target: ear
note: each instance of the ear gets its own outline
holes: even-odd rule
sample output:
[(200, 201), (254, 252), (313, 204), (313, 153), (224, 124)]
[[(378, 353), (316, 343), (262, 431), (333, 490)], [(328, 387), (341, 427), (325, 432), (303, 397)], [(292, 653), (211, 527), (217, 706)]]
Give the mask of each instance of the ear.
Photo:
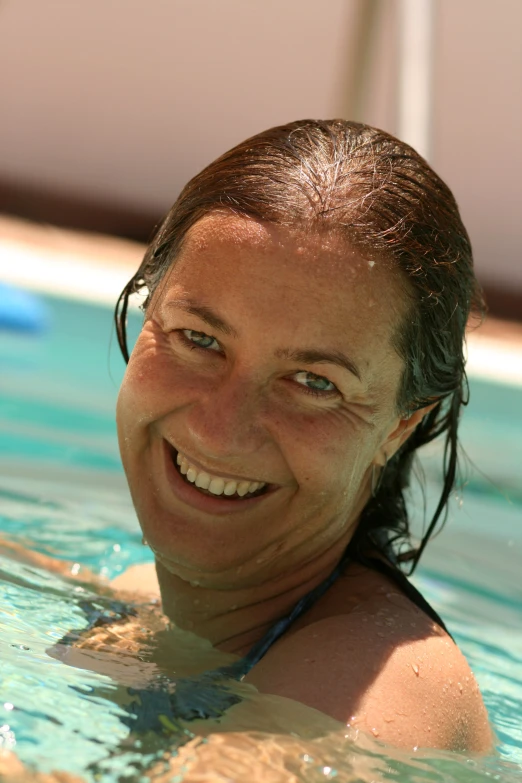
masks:
[(388, 436), (378, 451), (373, 462), (375, 465), (384, 466), (394, 455), (405, 442), (425, 416), (439, 403), (438, 399), (436, 402), (415, 411), (411, 415), (400, 418), (396, 426)]

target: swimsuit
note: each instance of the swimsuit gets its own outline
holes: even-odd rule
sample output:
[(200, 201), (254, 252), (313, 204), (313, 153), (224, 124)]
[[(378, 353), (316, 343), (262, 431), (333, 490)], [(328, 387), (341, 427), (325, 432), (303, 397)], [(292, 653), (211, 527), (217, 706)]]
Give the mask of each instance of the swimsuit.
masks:
[[(129, 688), (127, 692), (137, 698), (127, 707), (129, 715), (123, 721), (133, 732), (162, 731), (187, 733), (180, 722), (200, 719), (218, 718), (231, 706), (243, 700), (231, 686), (231, 681), (240, 681), (260, 661), (270, 648), (289, 628), (299, 618), (321, 598), (351, 562), (358, 562), (385, 575), (393, 581), (407, 597), (447, 633), (448, 632), (441, 618), (399, 569), (383, 559), (374, 557), (360, 557), (349, 546), (346, 553), (331, 574), (317, 586), (300, 599), (288, 615), (278, 620), (250, 650), (244, 657), (229, 665), (210, 670), (197, 676), (174, 679), (162, 674), (145, 688)], [(136, 613), (129, 606), (120, 602), (97, 597), (95, 601), (81, 600), (80, 605), (89, 620), (89, 628), (114, 623)], [(70, 645), (75, 639), (74, 632), (61, 639), (61, 643)]]

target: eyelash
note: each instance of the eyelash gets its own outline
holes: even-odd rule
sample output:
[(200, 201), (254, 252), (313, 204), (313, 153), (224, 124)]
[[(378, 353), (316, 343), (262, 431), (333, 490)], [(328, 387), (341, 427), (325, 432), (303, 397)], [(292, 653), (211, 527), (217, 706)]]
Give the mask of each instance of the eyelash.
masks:
[(219, 341), (214, 337), (205, 333), (201, 332), (197, 330), (189, 329), (177, 329), (175, 331), (185, 346), (192, 350), (194, 349), (198, 349), (205, 352), (210, 352), (208, 351), (217, 352), (212, 349), (199, 345), (195, 342), (191, 340), (186, 336), (185, 332), (190, 332), (201, 335), (205, 337), (213, 340), (219, 344)]
[[(219, 345), (219, 341), (214, 337), (198, 330), (186, 329), (179, 329), (174, 330), (178, 337), (185, 346), (191, 350), (199, 350), (207, 353), (210, 351), (217, 353), (213, 349), (199, 345), (186, 336), (185, 332), (190, 332), (202, 335), (213, 340)], [(321, 398), (323, 399), (341, 395), (334, 383), (334, 389), (328, 390), (317, 390), (298, 383), (301, 392), (312, 396), (316, 398)], [(314, 376), (318, 379), (325, 380), (329, 383), (333, 383), (328, 378), (303, 370), (298, 370), (295, 374), (302, 372)]]

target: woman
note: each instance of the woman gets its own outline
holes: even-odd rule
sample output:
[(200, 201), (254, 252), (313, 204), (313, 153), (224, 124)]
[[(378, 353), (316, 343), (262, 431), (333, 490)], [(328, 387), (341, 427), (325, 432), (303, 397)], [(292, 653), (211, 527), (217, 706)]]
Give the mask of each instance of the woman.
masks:
[[(155, 555), (155, 568), (135, 566), (113, 582), (115, 589), (161, 597), (162, 610), (171, 625), (209, 641), (234, 662), (185, 681), (196, 693), (211, 693), (218, 674), (240, 679), (264, 692), (293, 700), (394, 745), (486, 752), (493, 741), (484, 706), (471, 671), (437, 614), (408, 582), (402, 569), (413, 571), (452, 494), (457, 470), (457, 428), (466, 386), (463, 351), (464, 332), (470, 313), (481, 308), (469, 240), (451, 192), (417, 153), (387, 133), (354, 122), (305, 120), (269, 130), (240, 144), (206, 168), (186, 186), (154, 238), (138, 271), (123, 291), (115, 311), (119, 343), (128, 366), (118, 400), (117, 421), (122, 460), (144, 537)], [(417, 450), (439, 436), (444, 439), (444, 481), (439, 504), (420, 542), (411, 534), (404, 496)], [(167, 681), (139, 690), (140, 704), (162, 724), (222, 713), (183, 705), (181, 682), (166, 700)], [(129, 358), (124, 324), (130, 295), (146, 290), (144, 326)], [(123, 616), (115, 640), (132, 634), (132, 622)], [(222, 709), (238, 703), (239, 697), (225, 689)], [(98, 637), (111, 632), (104, 617)], [(66, 661), (82, 665), (69, 651)]]
[[(185, 187), (151, 244), (141, 266), (120, 297), (116, 318), (120, 347), (129, 363), (118, 401), (117, 418), (122, 460), (144, 537), (152, 549), (163, 612), (178, 627), (190, 629), (222, 650), (246, 657), (246, 680), (265, 692), (290, 697), (394, 744), (484, 751), (492, 745), (485, 707), (467, 664), (438, 617), (402, 575), (402, 565), (413, 570), (446, 506), (456, 479), (458, 419), (465, 400), (464, 331), (470, 312), (480, 306), (469, 240), (451, 192), (418, 154), (388, 134), (361, 124), (338, 121), (299, 121), (250, 138), (211, 164)], [(417, 450), (440, 435), (444, 438), (444, 487), (435, 513), (420, 543), (411, 536), (404, 496)], [(124, 332), (128, 296), (146, 288), (145, 323), (129, 360)], [(132, 569), (116, 585), (155, 590), (154, 577)]]

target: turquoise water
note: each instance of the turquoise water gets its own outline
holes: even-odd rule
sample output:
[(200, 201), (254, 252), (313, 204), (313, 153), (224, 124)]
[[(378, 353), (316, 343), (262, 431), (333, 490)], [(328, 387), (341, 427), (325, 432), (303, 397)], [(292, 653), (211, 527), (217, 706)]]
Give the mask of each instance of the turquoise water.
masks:
[[(409, 757), (329, 736), (320, 743), (274, 707), (268, 736), (282, 747), (292, 733), (306, 744), (307, 752), (298, 756), (289, 748), (284, 762), (302, 781), (354, 779), (350, 772), (363, 762), (373, 767), (372, 777), (359, 780), (443, 781), (522, 780), (522, 390), (474, 380), (471, 385), (472, 403), (463, 421), (463, 444), (477, 468), (470, 467), (467, 487), (454, 505), (445, 531), (429, 546), (415, 582), (442, 615), (477, 675), (498, 739), (498, 755), (489, 759), (466, 759), (454, 754), (425, 754)], [(142, 544), (119, 462), (114, 425), (114, 403), (124, 368), (113, 336), (111, 345), (111, 313), (104, 307), (48, 298), (52, 327), (38, 339), (0, 332), (0, 522), (2, 534), (37, 550), (82, 565), (109, 577), (151, 557)], [(129, 737), (117, 684), (105, 674), (67, 665), (51, 653), (52, 647), (67, 631), (85, 627), (84, 601), (96, 604), (97, 596), (41, 569), (25, 565), (6, 555), (0, 555), (1, 584), (0, 619), (0, 747), (12, 748), (26, 762), (41, 770), (64, 769), (84, 775), (89, 780), (122, 781), (145, 751)], [(424, 458), (429, 504), (437, 474), (435, 454)], [(251, 717), (240, 727), (254, 744), (263, 741), (247, 732), (268, 731)], [(191, 652), (194, 641), (188, 634), (182, 643)]]

